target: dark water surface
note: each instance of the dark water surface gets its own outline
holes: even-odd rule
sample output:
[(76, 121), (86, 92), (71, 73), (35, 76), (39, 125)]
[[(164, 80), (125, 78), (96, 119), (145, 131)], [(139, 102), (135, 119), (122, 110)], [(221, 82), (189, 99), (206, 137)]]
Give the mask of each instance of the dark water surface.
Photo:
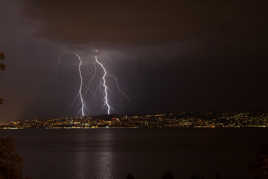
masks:
[(222, 178), (238, 179), (236, 178), (250, 178), (248, 170), (249, 164), (255, 161), (257, 152), (263, 144), (268, 144), (268, 129), (121, 129), (98, 129), (76, 130), (32, 130), (10, 131), (0, 131), (0, 136), (9, 135), (15, 137), (18, 151), (20, 155), (24, 158), (24, 174), (35, 179), (92, 179), (96, 178), (101, 179), (106, 179), (110, 178), (117, 179), (125, 178), (128, 172), (133, 173), (137, 179), (160, 179), (162, 175), (165, 171), (172, 171), (177, 178), (184, 179), (188, 179), (193, 175), (202, 175), (209, 179), (215, 178), (216, 172), (222, 173)]

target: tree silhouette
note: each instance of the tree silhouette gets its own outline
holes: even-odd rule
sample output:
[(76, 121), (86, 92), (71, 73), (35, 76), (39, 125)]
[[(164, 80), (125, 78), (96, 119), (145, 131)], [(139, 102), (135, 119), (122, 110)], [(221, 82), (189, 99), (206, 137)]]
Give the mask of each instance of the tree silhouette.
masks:
[(127, 179), (135, 179), (135, 177), (133, 175), (129, 173), (126, 178)]
[(0, 70), (3, 71), (5, 70), (5, 64), (2, 63), (2, 62), (5, 58), (5, 57), (4, 53), (0, 52)]
[[(193, 175), (192, 177), (191, 175), (191, 179), (204, 179), (204, 176)], [(217, 175), (215, 176), (217, 177)], [(218, 178), (216, 178), (216, 179), (217, 179)]]
[[(6, 67), (4, 63), (3, 62), (3, 61), (5, 57), (4, 53), (0, 52), (0, 71), (4, 71)], [(3, 100), (1, 97), (0, 99), (0, 104), (4, 103), (3, 102)]]
[(168, 171), (169, 172), (165, 172), (162, 178), (163, 179), (174, 179), (174, 177), (172, 173)]
[(222, 178), (220, 173), (218, 171), (216, 174), (216, 179), (221, 179)]
[(257, 154), (256, 157), (256, 161), (254, 162), (250, 168), (251, 172), (255, 177), (256, 178), (267, 178), (268, 176), (268, 146), (266, 145), (262, 145), (264, 146), (261, 146), (260, 150)]
[(15, 148), (14, 140), (10, 138), (0, 138), (0, 178), (3, 179), (23, 179), (22, 174), (23, 162), (21, 157), (16, 153)]

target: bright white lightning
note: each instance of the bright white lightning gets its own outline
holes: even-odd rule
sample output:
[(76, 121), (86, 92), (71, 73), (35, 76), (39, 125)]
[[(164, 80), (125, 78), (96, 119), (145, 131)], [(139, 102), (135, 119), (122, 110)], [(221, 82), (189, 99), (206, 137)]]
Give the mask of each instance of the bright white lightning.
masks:
[(104, 73), (102, 77), (103, 83), (102, 83), (104, 90), (104, 103), (107, 109), (107, 114), (109, 115), (111, 111), (111, 107), (109, 103), (108, 96), (108, 88), (106, 82), (107, 71), (103, 64), (99, 61), (97, 56), (95, 56), (95, 60), (97, 64), (101, 67)]
[(78, 58), (79, 62), (78, 68), (80, 79), (79, 95), (81, 104), (81, 114), (83, 118), (85, 115), (85, 111), (84, 113), (85, 107), (85, 105), (82, 93), (83, 85), (83, 77), (81, 69), (81, 67), (83, 64), (81, 57), (76, 53), (74, 53), (77, 58)]

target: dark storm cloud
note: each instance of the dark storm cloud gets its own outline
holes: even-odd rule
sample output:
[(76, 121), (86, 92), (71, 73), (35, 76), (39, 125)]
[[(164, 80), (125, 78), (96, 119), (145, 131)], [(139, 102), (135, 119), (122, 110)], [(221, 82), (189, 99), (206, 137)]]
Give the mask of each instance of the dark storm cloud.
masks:
[(51, 1), (43, 0), (24, 0), (24, 13), (36, 26), (36, 35), (56, 41), (62, 41), (72, 43), (96, 43), (100, 42), (117, 43), (146, 43), (175, 41), (195, 38), (202, 35), (205, 38), (221, 36), (222, 40), (235, 38), (238, 41), (248, 39), (254, 39), (256, 34), (256, 25), (264, 22), (264, 18), (257, 15), (257, 5), (256, 1), (240, 0), (233, 1), (229, 0), (206, 0), (202, 1), (198, 0), (161, 0), (157, 1), (149, 0), (136, 0), (130, 1), (108, 0), (89, 1), (79, 0), (55, 0)]
[[(64, 0), (2, 0), (0, 15), (0, 51), (5, 51), (7, 70), (0, 74), (0, 96), (6, 100), (0, 109), (1, 120), (30, 119), (35, 116), (45, 118), (53, 116), (76, 115), (79, 108), (79, 102), (73, 106), (72, 102), (76, 96), (79, 83), (77, 68), (77, 61), (73, 55), (65, 54), (61, 60), (61, 64), (57, 64), (64, 45), (68, 52), (79, 48), (84, 56), (92, 52), (92, 48), (100, 47), (101, 55), (105, 55), (104, 61), (108, 71), (118, 78), (120, 86), (130, 97), (129, 101), (120, 100), (120, 96), (115, 88), (111, 93), (111, 101), (116, 113), (144, 113), (174, 111), (242, 111), (267, 110), (268, 91), (267, 78), (267, 34), (265, 26), (267, 17), (265, 6), (258, 1), (238, 0), (164, 0), (157, 1), (145, 0), (122, 1), (116, 0), (76, 0), (72, 1)], [(106, 111), (102, 108), (102, 92), (96, 96), (96, 101), (89, 97), (87, 98), (90, 114), (102, 114)], [(93, 88), (97, 85), (93, 83), (89, 85)], [(98, 104), (95, 109), (92, 103)]]

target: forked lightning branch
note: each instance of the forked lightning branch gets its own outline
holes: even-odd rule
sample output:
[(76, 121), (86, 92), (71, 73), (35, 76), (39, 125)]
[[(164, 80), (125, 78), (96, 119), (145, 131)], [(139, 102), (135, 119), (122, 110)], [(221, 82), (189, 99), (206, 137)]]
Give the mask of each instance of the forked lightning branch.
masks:
[[(101, 78), (102, 80), (101, 85), (102, 83), (103, 95), (104, 95), (103, 99), (103, 103), (106, 109), (106, 114), (111, 114), (111, 106), (109, 103), (109, 96), (108, 91), (109, 93), (109, 88), (107, 83), (107, 79), (108, 73), (104, 65), (99, 59), (98, 55), (95, 55), (94, 57), (95, 63), (99, 66), (103, 73), (102, 77)], [(80, 80), (80, 84), (79, 86), (78, 93), (80, 104), (80, 112), (83, 117), (86, 115), (86, 104), (83, 93), (84, 84), (86, 79), (88, 79), (83, 75), (82, 68), (80, 68), (84, 65), (81, 56), (77, 53), (74, 52), (74, 54), (77, 58), (79, 62), (78, 67), (78, 72)], [(96, 52), (98, 53), (97, 49)]]

